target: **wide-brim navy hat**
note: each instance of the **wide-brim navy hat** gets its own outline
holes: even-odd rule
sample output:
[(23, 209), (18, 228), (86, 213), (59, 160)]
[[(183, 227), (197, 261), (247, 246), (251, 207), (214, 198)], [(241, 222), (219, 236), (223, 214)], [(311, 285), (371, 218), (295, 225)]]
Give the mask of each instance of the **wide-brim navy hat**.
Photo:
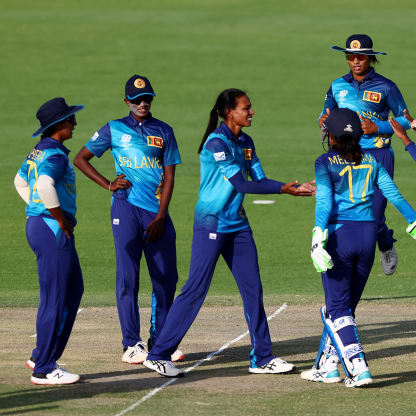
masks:
[(372, 40), (368, 35), (362, 34), (355, 34), (348, 37), (346, 41), (346, 47), (344, 48), (337, 46), (331, 46), (331, 49), (338, 51), (341, 51), (347, 53), (353, 54), (376, 55), (386, 55), (386, 52), (378, 52), (373, 50), (373, 44)]
[(32, 137), (35, 137), (42, 133), (46, 130), (51, 126), (70, 117), (73, 114), (81, 110), (86, 106), (82, 105), (78, 105), (68, 106), (64, 98), (60, 97), (56, 97), (44, 103), (37, 111), (36, 116), (40, 123), (41, 127), (33, 133)]
[(351, 109), (345, 108), (336, 108), (333, 109), (324, 123), (324, 127), (337, 138), (347, 135), (354, 139), (359, 140), (363, 134), (361, 126), (361, 121), (357, 113)]
[(147, 95), (156, 96), (154, 91), (149, 80), (145, 77), (140, 75), (134, 75), (126, 82), (125, 89), (125, 96), (128, 100), (132, 100), (142, 95)]

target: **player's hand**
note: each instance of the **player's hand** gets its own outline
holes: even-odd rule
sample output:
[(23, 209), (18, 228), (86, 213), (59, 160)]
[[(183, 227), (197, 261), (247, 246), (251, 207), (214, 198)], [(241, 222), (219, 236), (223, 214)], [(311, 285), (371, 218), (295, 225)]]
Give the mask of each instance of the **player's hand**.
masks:
[(313, 230), (311, 256), (314, 266), (318, 272), (323, 273), (332, 268), (334, 264), (330, 255), (325, 249), (328, 237), (328, 230), (322, 231), (321, 227), (315, 227)]
[(323, 114), (320, 119), (319, 122), (319, 126), (322, 127), (322, 124), (325, 123), (325, 122), (330, 114), (330, 109), (328, 108), (326, 108), (326, 114)]
[(316, 189), (313, 185), (315, 181), (308, 182), (301, 185), (299, 185), (298, 181), (293, 181), (283, 185), (281, 189), (281, 193), (284, 193), (289, 194), (295, 196), (312, 196), (316, 193)]
[(124, 179), (125, 175), (126, 174), (120, 174), (122, 175), (118, 175), (114, 181), (110, 182), (109, 188), (108, 189), (113, 192), (119, 189), (127, 189), (133, 185), (126, 179)]
[(68, 239), (72, 238), (71, 237), (71, 233), (72, 235), (74, 230), (74, 226), (73, 222), (64, 217), (63, 216), (63, 221), (58, 221), (58, 223), (60, 227), (65, 234)]
[(406, 147), (411, 142), (405, 130), (395, 119), (391, 118), (390, 117), (389, 122), (389, 123), (397, 137), (402, 140), (403, 143)]
[(414, 131), (416, 131), (416, 120), (414, 120), (412, 116), (408, 113), (407, 109), (405, 109), (403, 110), (404, 116), (410, 123), (411, 127)]
[(156, 216), (149, 224), (146, 229), (144, 233), (146, 236), (146, 241), (149, 242), (154, 242), (160, 239), (161, 238), (163, 233), (164, 227), (165, 218)]
[(361, 127), (363, 131), (363, 133), (368, 135), (371, 134), (376, 133), (378, 130), (376, 123), (372, 122), (370, 119), (366, 118), (362, 118), (361, 121)]
[(414, 239), (416, 239), (416, 221), (414, 221), (406, 228), (406, 232)]

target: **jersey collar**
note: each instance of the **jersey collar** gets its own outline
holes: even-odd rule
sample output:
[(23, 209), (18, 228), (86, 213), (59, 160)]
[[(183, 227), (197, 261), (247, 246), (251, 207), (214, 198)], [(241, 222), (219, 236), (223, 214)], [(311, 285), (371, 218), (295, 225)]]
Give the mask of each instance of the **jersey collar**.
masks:
[[(374, 78), (376, 74), (375, 70), (372, 68), (368, 74), (363, 78), (362, 82), (368, 81)], [(350, 83), (352, 83), (355, 81), (356, 81), (353, 76), (352, 71), (349, 72), (349, 73), (344, 76), (343, 77), (344, 80)]]
[(225, 135), (228, 139), (233, 140), (237, 140), (242, 136), (243, 132), (241, 130), (239, 136), (236, 138), (230, 129), (226, 124), (225, 122), (221, 122), (221, 123), (217, 129), (216, 130), (216, 131)]
[(132, 127), (136, 127), (139, 125), (143, 125), (147, 123), (149, 123), (152, 118), (152, 115), (149, 111), (149, 113), (146, 119), (145, 119), (141, 122), (139, 122), (133, 115), (131, 111), (128, 116), (127, 119), (129, 123)]
[(57, 148), (61, 149), (67, 156), (70, 152), (70, 150), (64, 146), (61, 142), (50, 137), (45, 137), (39, 141), (38, 146), (43, 149), (52, 148)]

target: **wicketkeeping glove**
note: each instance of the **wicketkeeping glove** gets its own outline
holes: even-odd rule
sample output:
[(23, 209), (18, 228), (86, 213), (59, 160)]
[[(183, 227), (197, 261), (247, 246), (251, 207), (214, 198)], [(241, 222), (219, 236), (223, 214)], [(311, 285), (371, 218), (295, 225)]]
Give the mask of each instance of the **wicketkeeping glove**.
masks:
[[(325, 272), (333, 267), (333, 262), (331, 257), (325, 249), (328, 237), (328, 230), (322, 231), (321, 227), (315, 227), (313, 230), (311, 256), (314, 266), (318, 272)], [(416, 221), (415, 226), (416, 228)]]
[(408, 224), (410, 225), (406, 228), (406, 232), (414, 239), (416, 239), (416, 221), (412, 222), (414, 223)]

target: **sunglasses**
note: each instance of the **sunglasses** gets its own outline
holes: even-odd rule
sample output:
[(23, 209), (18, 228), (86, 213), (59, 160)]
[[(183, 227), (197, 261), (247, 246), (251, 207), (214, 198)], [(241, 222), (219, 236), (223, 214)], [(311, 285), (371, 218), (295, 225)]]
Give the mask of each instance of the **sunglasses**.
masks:
[(356, 57), (359, 61), (363, 61), (367, 59), (367, 55), (361, 54), (347, 54), (346, 57), (346, 59), (352, 61), (356, 59)]
[(142, 103), (143, 101), (149, 104), (152, 102), (154, 96), (146, 94), (141, 96), (135, 98), (135, 99), (129, 101), (133, 104), (138, 105)]

